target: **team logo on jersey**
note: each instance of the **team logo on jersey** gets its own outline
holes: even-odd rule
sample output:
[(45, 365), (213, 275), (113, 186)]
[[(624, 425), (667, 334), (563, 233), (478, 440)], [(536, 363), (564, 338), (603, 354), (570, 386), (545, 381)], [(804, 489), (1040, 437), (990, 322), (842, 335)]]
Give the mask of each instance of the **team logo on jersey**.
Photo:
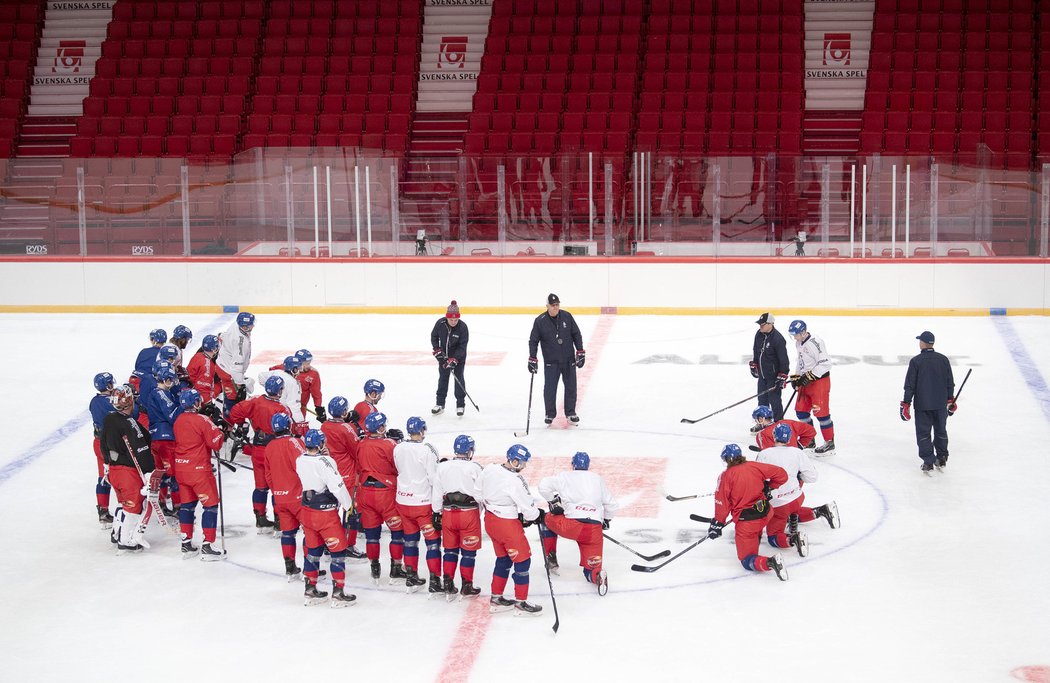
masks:
[(833, 67), (848, 67), (851, 63), (851, 33), (825, 33), (823, 44), (823, 65)]
[(53, 73), (76, 73), (80, 71), (85, 53), (86, 41), (82, 40), (64, 40), (59, 42), (56, 52), (53, 68)]
[(438, 53), (437, 67), (440, 69), (445, 68), (449, 68), (464, 69), (466, 52), (469, 39), (468, 36), (442, 36), (440, 43)]

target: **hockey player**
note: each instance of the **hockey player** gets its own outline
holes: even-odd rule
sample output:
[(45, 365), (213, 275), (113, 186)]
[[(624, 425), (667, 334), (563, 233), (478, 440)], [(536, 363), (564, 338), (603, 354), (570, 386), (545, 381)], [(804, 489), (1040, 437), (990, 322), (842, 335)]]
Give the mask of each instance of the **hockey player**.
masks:
[(314, 407), (314, 414), (318, 422), (323, 424), (327, 418), (323, 402), (319, 372), (312, 365), (313, 355), (308, 349), (300, 349), (294, 354), (301, 364), (300, 371), (296, 378), (300, 386), (301, 394), (301, 408), (305, 416), (308, 402), (312, 399)]
[(219, 336), (220, 346), (216, 364), (231, 378), (228, 383), (224, 384), (225, 408), (228, 413), (236, 402), (245, 400), (254, 390), (254, 381), (247, 374), (251, 358), (251, 333), (254, 327), (255, 316), (248, 312), (240, 312), (223, 334)]
[(185, 351), (193, 335), (191, 330), (184, 325), (177, 325), (170, 338), (171, 343), (178, 351), (177, 357), (173, 364), (180, 379), (189, 388), (190, 384), (184, 363), (185, 359)]
[(245, 447), (245, 452), (251, 456), (255, 488), (252, 495), (252, 504), (258, 533), (264, 533), (275, 526), (266, 516), (266, 503), (269, 487), (266, 477), (265, 449), (273, 438), (272, 419), (275, 414), (280, 413), (290, 414), (286, 406), (279, 399), (285, 388), (284, 381), (280, 376), (268, 378), (264, 386), (265, 394), (238, 403), (230, 412), (229, 420), (231, 425), (238, 426), (237, 432), (239, 437), (244, 437), (245, 431), (242, 425), (246, 420), (250, 421), (254, 434), (251, 445)]
[(292, 430), (301, 435), (306, 433), (305, 413), (301, 403), (301, 389), (296, 376), (300, 373), (301, 363), (295, 356), (286, 356), (282, 363), (258, 374), (259, 385), (264, 385), (269, 377), (278, 376), (284, 381), (284, 390), (281, 397), (281, 401), (287, 408), (295, 423)]
[(93, 382), (97, 393), (89, 403), (89, 411), (91, 415), (93, 424), (93, 450), (96, 457), (98, 475), (95, 489), (98, 520), (103, 529), (111, 529), (113, 522), (113, 517), (110, 513), (109, 508), (111, 488), (108, 478), (108, 467), (105, 463), (102, 452), (100, 439), (103, 421), (106, 415), (116, 410), (111, 400), (114, 387), (113, 374), (106, 372), (95, 374)]
[(215, 547), (217, 517), (220, 501), (212, 466), (213, 452), (221, 448), (224, 438), (222, 431), (208, 418), (198, 412), (203, 404), (201, 395), (194, 388), (180, 392), (179, 401), (182, 412), (175, 420), (173, 428), (175, 443), (173, 462), (173, 473), (179, 485), (181, 503), (179, 507), (179, 521), (182, 534), (181, 550), (185, 559), (197, 556), (198, 549), (193, 543), (197, 502), (202, 506), (201, 524), (204, 541), (199, 550), (202, 561), (213, 561), (223, 559), (226, 550)]
[(575, 371), (585, 365), (585, 356), (581, 332), (571, 313), (561, 310), (559, 297), (552, 292), (547, 299), (547, 311), (535, 318), (529, 340), (528, 370), (535, 375), (538, 371), (537, 350), (541, 347), (544, 361), (544, 387), (545, 423), (551, 425), (556, 415), (556, 401), (559, 377), (564, 382), (564, 405), (566, 416), (571, 424), (579, 424), (579, 418), (576, 413), (577, 384)]
[(385, 386), (381, 381), (374, 379), (368, 379), (364, 385), (364, 390), (365, 398), (356, 405), (351, 415), (351, 420), (357, 426), (359, 434), (366, 434), (365, 421), (369, 414), (378, 411), (377, 404), (382, 398), (385, 392)]
[(818, 420), (824, 443), (815, 449), (814, 453), (820, 455), (833, 455), (835, 451), (834, 428), (829, 406), (831, 360), (823, 340), (809, 333), (805, 321), (795, 320), (790, 323), (788, 330), (795, 341), (798, 358), (795, 374), (790, 377), (791, 384), (798, 392), (795, 409), (798, 420), (808, 424), (812, 424), (811, 412)]
[[(159, 502), (166, 516), (176, 517), (179, 502), (177, 482), (171, 475), (175, 446), (173, 424), (181, 412), (181, 408), (171, 391), (178, 381), (174, 368), (170, 363), (162, 361), (157, 364), (157, 369), (154, 375), (157, 385), (141, 398), (149, 417), (149, 427), (152, 451), (157, 468), (164, 471), (159, 492)], [(170, 495), (173, 506), (169, 509), (164, 505)]]
[(589, 471), (590, 457), (586, 452), (576, 452), (571, 461), (572, 470), (553, 476), (544, 478), (539, 485), (539, 493), (550, 503), (551, 514), (546, 514), (541, 531), (544, 551), (548, 559), (548, 567), (557, 568), (556, 545), (558, 536), (575, 540), (579, 546), (580, 562), (585, 578), (597, 586), (599, 595), (605, 595), (608, 589), (607, 577), (603, 567), (603, 530), (607, 528), (619, 507), (599, 475)]
[(143, 537), (146, 524), (149, 518), (149, 508), (144, 515), (145, 489), (159, 486), (161, 471), (155, 469), (149, 435), (131, 415), (134, 408), (134, 393), (131, 385), (125, 385), (112, 391), (110, 399), (115, 409), (104, 417), (102, 425), (101, 445), (109, 470), (109, 478), (120, 506), (115, 516), (111, 538), (116, 545), (118, 554), (140, 551), (149, 546)]
[(439, 377), (436, 395), (436, 403), (431, 413), (436, 415), (443, 412), (448, 390), (450, 375), (454, 374), (457, 381), (454, 390), (457, 415), (462, 416), (465, 411), (465, 400), (466, 394), (464, 373), (469, 335), (467, 324), (460, 320), (460, 311), (457, 303), (454, 299), (446, 310), (446, 315), (436, 321), (431, 333), (431, 343), (434, 357), (438, 363)]
[(365, 420), (367, 436), (358, 446), (358, 458), (361, 483), (358, 491), (357, 506), (366, 538), (366, 552), (369, 559), (372, 580), (377, 584), (380, 577), (381, 567), (379, 562), (381, 525), (385, 523), (391, 534), (389, 549), (391, 558), (390, 583), (407, 578), (402, 563), (404, 553), (403, 522), (396, 505), (397, 471), (393, 457), (394, 446), (404, 438), (399, 429), (386, 430), (387, 417), (381, 412), (372, 412)]
[(791, 441), (786, 445), (812, 449), (815, 445), (816, 431), (812, 425), (794, 420), (780, 420), (774, 423), (772, 409), (768, 406), (760, 406), (751, 413), (756, 425), (752, 429), (756, 439), (757, 451), (774, 446), (774, 427), (783, 423), (791, 428), (792, 435)]
[(292, 421), (286, 413), (276, 413), (270, 421), (274, 437), (265, 450), (267, 484), (272, 492), (274, 503), (275, 526), (279, 524), (281, 535), (281, 549), (284, 560), (286, 575), (290, 579), (300, 573), (300, 568), (295, 564), (296, 542), (297, 532), (301, 525), (300, 514), (301, 484), (296, 474), (295, 465), (296, 461), (305, 451), (302, 442), (291, 434)]
[[(531, 563), (531, 550), (524, 533), (524, 526), (544, 522), (544, 513), (536, 507), (527, 483), (520, 473), (525, 467), (532, 454), (523, 445), (515, 444), (508, 449), (505, 463), (486, 465), (480, 478), (481, 502), (485, 509), (485, 528), (493, 544), (496, 556), (491, 587), (490, 612), (501, 612), (514, 608), (522, 615), (537, 615), (543, 608), (527, 602), (529, 587), (529, 570)], [(505, 599), (503, 593), (513, 565), (514, 600)]]
[[(336, 396), (328, 404), (328, 419), (322, 424), (321, 429), (325, 436), (329, 454), (335, 462), (346, 487), (352, 499), (356, 499), (359, 479), (358, 448), (360, 440), (355, 426), (348, 421), (349, 403), (345, 397)], [(360, 516), (355, 510), (346, 529), (348, 545), (347, 552), (348, 558), (356, 560), (367, 560), (367, 555), (355, 547), (360, 524)]]
[(726, 465), (725, 471), (719, 476), (715, 491), (715, 509), (714, 520), (709, 524), (708, 537), (714, 539), (720, 537), (730, 515), (736, 524), (736, 545), (738, 558), (746, 570), (753, 571), (766, 571), (773, 570), (782, 582), (789, 578), (780, 553), (768, 557), (757, 555), (762, 532), (769, 520), (770, 509), (768, 492), (785, 484), (788, 476), (784, 469), (775, 465), (746, 461), (738, 444), (728, 444), (722, 449), (721, 456)]
[(420, 417), (409, 417), (406, 426), (408, 439), (396, 445), (393, 451), (394, 462), (397, 473), (395, 503), (403, 525), (404, 545), (404, 561), (406, 576), (406, 588), (412, 593), (426, 582), (418, 576), (419, 542), (421, 533), (426, 547), (426, 561), (429, 573), (429, 593), (434, 594), (443, 592), (440, 561), (440, 533), (433, 523), (432, 507), (433, 485), (439, 456), (435, 448), (425, 441), (427, 425)]
[(475, 440), (467, 435), (458, 435), (454, 441), (453, 449), (455, 454), (454, 459), (439, 461), (434, 479), (432, 506), (434, 526), (441, 532), (444, 549), (443, 564), (443, 589), (450, 600), (457, 592), (454, 579), (458, 562), (462, 583), (459, 592), (465, 597), (475, 597), (481, 592), (473, 583), (476, 554), (481, 545), (481, 523), (479, 502), (482, 496), (479, 480), (482, 472), (482, 465), (471, 461), (475, 450)]
[(134, 366), (133, 376), (140, 378), (151, 373), (153, 364), (158, 360), (158, 351), (168, 340), (167, 332), (163, 329), (158, 328), (150, 331), (149, 335), (150, 345), (144, 348), (138, 353)]
[(345, 557), (346, 539), (338, 510), (342, 506), (344, 518), (352, 513), (353, 503), (333, 460), (321, 452), (325, 442), (324, 434), (318, 430), (309, 430), (304, 437), (305, 453), (296, 460), (296, 473), (302, 485), (301, 512), (307, 550), (304, 566), (305, 585), (304, 604), (309, 605), (319, 604), (327, 597), (327, 593), (317, 589), (320, 559), (324, 548), (328, 549), (331, 555), (331, 569), (333, 588), (331, 607), (336, 608), (355, 604), (356, 595), (345, 593)]
[(758, 403), (770, 407), (775, 419), (783, 419), (782, 390), (789, 378), (790, 364), (783, 335), (774, 326), (776, 317), (771, 313), (765, 312), (756, 321), (758, 327), (753, 344), (753, 357), (749, 364), (750, 373), (757, 381)]
[(221, 396), (222, 383), (230, 380), (229, 375), (222, 370), (215, 361), (219, 348), (218, 336), (206, 335), (203, 339), (200, 349), (192, 356), (187, 368), (188, 379), (194, 389), (200, 393), (204, 403), (208, 403)]

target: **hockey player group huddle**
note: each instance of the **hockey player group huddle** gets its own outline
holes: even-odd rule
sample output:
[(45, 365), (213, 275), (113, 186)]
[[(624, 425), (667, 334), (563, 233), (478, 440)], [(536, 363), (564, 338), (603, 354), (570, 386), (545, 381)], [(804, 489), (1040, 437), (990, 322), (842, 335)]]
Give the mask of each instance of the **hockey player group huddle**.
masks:
[[(364, 384), (364, 398), (352, 408), (347, 398), (338, 395), (323, 406), (320, 377), (309, 350), (301, 349), (258, 377), (263, 393), (253, 397), (255, 382), (245, 375), (251, 360), (251, 336), (256, 316), (243, 311), (221, 336), (208, 335), (185, 365), (183, 356), (193, 332), (180, 324), (169, 340), (164, 329), (150, 331), (150, 345), (139, 353), (132, 376), (120, 387), (107, 371), (94, 376), (97, 394), (91, 401), (98, 475), (96, 490), (98, 516), (120, 555), (149, 549), (145, 536), (151, 519), (180, 536), (182, 557), (221, 561), (226, 553), (222, 517), (222, 469), (251, 469), (254, 477), (252, 507), (259, 533), (278, 533), (287, 580), (304, 577), (304, 604), (354, 605), (357, 598), (346, 590), (346, 562), (368, 560), (372, 582), (381, 580), (380, 543), (382, 526), (389, 528), (390, 583), (403, 583), (409, 593), (427, 589), (450, 600), (481, 594), (474, 582), (474, 566), (482, 541), (482, 517), (496, 555), (491, 585), (490, 610), (535, 615), (543, 608), (528, 601), (531, 554), (524, 528), (539, 524), (546, 563), (557, 569), (556, 536), (571, 538), (579, 544), (584, 575), (604, 596), (608, 581), (602, 566), (602, 532), (618, 507), (599, 476), (589, 471), (590, 457), (581, 451), (572, 458), (572, 470), (541, 481), (539, 491), (551, 504), (551, 515), (538, 508), (521, 473), (532, 454), (518, 443), (507, 450), (506, 461), (483, 467), (474, 461), (475, 440), (466, 434), (455, 437), (452, 458), (443, 458), (426, 439), (427, 425), (419, 416), (407, 419), (405, 433), (388, 425), (388, 418), (377, 407), (386, 389), (382, 382), (371, 378)], [(330, 556), (331, 596), (318, 586), (323, 555)], [(423, 543), (429, 582), (419, 576), (420, 539)], [(513, 600), (503, 596), (513, 571)], [(116, 514), (110, 515), (110, 491), (116, 492)], [(356, 549), (358, 533), (365, 535), (365, 552)], [(250, 457), (251, 465), (235, 460), (240, 450)], [(202, 507), (198, 547), (196, 506)], [(304, 532), (299, 568), (298, 529)], [(321, 427), (312, 429), (307, 414), (312, 413)], [(267, 518), (267, 501), (272, 507), (273, 521)]]

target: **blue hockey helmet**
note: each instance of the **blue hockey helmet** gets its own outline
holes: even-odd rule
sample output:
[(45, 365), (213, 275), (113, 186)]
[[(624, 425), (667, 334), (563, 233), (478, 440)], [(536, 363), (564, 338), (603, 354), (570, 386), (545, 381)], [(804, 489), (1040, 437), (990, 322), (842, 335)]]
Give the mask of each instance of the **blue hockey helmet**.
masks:
[(219, 347), (219, 340), (217, 336), (213, 335), (206, 335), (202, 341), (202, 349), (207, 352), (211, 352), (217, 350)]
[(275, 413), (271, 419), (271, 427), (274, 433), (278, 434), (286, 432), (291, 429), (291, 417), (285, 413)]
[(160, 348), (157, 357), (159, 361), (172, 362), (179, 356), (179, 351), (174, 345), (165, 345)]
[(386, 425), (387, 419), (386, 415), (377, 411), (369, 414), (365, 419), (365, 428), (368, 433), (376, 433)]
[(302, 363), (300, 359), (293, 355), (285, 357), (283, 361), (283, 368), (285, 372), (294, 375), (300, 371)]
[(806, 323), (802, 320), (793, 320), (790, 324), (788, 328), (789, 334), (792, 336), (798, 335), (807, 332), (807, 327)]
[(793, 435), (793, 431), (789, 425), (785, 423), (779, 423), (774, 427), (773, 432), (774, 442), (787, 444), (791, 439)]
[(236, 322), (239, 328), (244, 329), (250, 329), (254, 327), (255, 319), (255, 315), (249, 312), (240, 312), (236, 317)]
[(589, 470), (590, 459), (589, 455), (585, 452), (576, 452), (572, 458), (571, 464), (574, 470)]
[(193, 335), (192, 331), (184, 325), (178, 325), (174, 330), (171, 338), (174, 340), (179, 339), (183, 339), (188, 340), (192, 339)]
[(742, 451), (739, 445), (735, 444), (727, 444), (721, 452), (720, 456), (723, 460), (727, 461), (733, 458), (742, 456)]
[(93, 381), (94, 386), (97, 391), (102, 392), (107, 391), (113, 388), (114, 382), (112, 374), (108, 372), (102, 372), (95, 375)]
[(763, 418), (769, 420), (773, 420), (773, 413), (771, 407), (767, 405), (760, 405), (752, 412), (752, 418), (757, 421), (758, 419)]
[(198, 391), (194, 389), (184, 389), (179, 396), (179, 403), (183, 410), (193, 410), (202, 401), (202, 397)]
[(309, 350), (305, 349), (301, 349), (296, 351), (294, 355), (303, 363), (310, 362), (313, 360), (313, 354)]
[(373, 393), (379, 393), (381, 396), (385, 391), (385, 386), (381, 381), (374, 379), (368, 379), (364, 385), (364, 393), (367, 395)]
[(312, 429), (307, 431), (304, 437), (304, 443), (307, 448), (314, 449), (319, 449), (326, 443), (326, 437), (323, 431), (316, 429)]
[(458, 435), (454, 441), (454, 453), (458, 455), (466, 455), (474, 451), (475, 447), (475, 440), (471, 437), (467, 435)]
[(170, 363), (163, 361), (159, 361), (153, 365), (153, 375), (158, 382), (169, 381), (177, 381), (177, 374), (174, 368)]
[(328, 408), (328, 413), (330, 417), (337, 418), (345, 417), (349, 411), (349, 403), (347, 399), (341, 396), (336, 396), (329, 401)]
[(283, 378), (274, 375), (267, 378), (264, 385), (265, 392), (268, 396), (275, 397), (279, 397), (283, 391), (285, 384)]
[(426, 422), (422, 418), (415, 416), (408, 418), (406, 425), (406, 430), (409, 435), (423, 433), (427, 428)]
[(156, 343), (163, 344), (167, 342), (168, 338), (167, 332), (164, 329), (158, 328), (150, 331), (149, 338), (152, 343)]
[(516, 461), (522, 463), (526, 462), (531, 458), (531, 454), (525, 446), (520, 444), (514, 444), (507, 450), (506, 457), (508, 462)]

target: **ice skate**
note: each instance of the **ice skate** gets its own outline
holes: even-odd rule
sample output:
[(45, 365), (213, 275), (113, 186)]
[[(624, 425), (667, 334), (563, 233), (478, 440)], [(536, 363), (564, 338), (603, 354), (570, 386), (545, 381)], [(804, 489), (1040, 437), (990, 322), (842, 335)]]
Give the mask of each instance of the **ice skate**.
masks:
[(374, 585), (378, 586), (381, 575), (381, 566), (379, 560), (372, 560), (370, 563), (370, 575)]
[(791, 546), (795, 547), (801, 557), (805, 557), (809, 555), (808, 537), (805, 531), (798, 531), (793, 535), (788, 537), (791, 545)]
[(444, 412), (444, 406), (442, 405), (435, 405), (431, 410), (431, 411), (433, 415), (438, 415)]
[(401, 562), (391, 560), (391, 565), (389, 578), (389, 582), (391, 585), (395, 583), (406, 579), (407, 575)]
[[(424, 579), (420, 578), (415, 569), (405, 569), (405, 577), (406, 593), (414, 593), (419, 591), (421, 587), (427, 583)], [(393, 569), (392, 567), (391, 578), (391, 583), (393, 583)]]
[(934, 465), (936, 470), (943, 473), (946, 467), (947, 463), (948, 455), (938, 456), (935, 461)]
[(536, 605), (523, 600), (514, 603), (515, 612), (515, 616), (524, 616), (533, 617), (538, 616), (542, 610), (542, 606)]
[(463, 581), (460, 590), (460, 596), (467, 598), (472, 598), (478, 596), (481, 592), (480, 588), (476, 587), (469, 581)]
[(307, 579), (304, 594), (304, 606), (312, 606), (320, 604), (326, 600), (328, 596), (328, 592), (318, 590), (316, 583), (312, 583)]
[(284, 558), (285, 569), (287, 581), (291, 582), (296, 579), (301, 572), (301, 568), (296, 565), (294, 559), (288, 558)]
[(457, 406), (456, 411), (457, 416), (461, 417), (464, 415), (465, 411), (465, 407), (461, 406)]
[(515, 608), (517, 602), (507, 599), (502, 596), (492, 596), (490, 599), (490, 613), (497, 613), (509, 611)]
[(200, 549), (192, 543), (192, 539), (184, 539), (181, 544), (181, 553), (183, 559), (191, 559), (196, 557)]
[(346, 549), (347, 560), (356, 563), (367, 561), (367, 555), (365, 552), (358, 550), (355, 546), (351, 546)]
[(226, 551), (220, 548), (213, 548), (212, 544), (205, 542), (201, 547), (200, 553), (202, 561), (218, 561), (226, 558)]
[(100, 506), (96, 506), (97, 508), (99, 522), (102, 529), (112, 529), (114, 518), (109, 512), (107, 508)]
[(345, 593), (344, 586), (335, 586), (332, 593), (330, 607), (334, 609), (342, 608), (356, 605), (356, 595)]
[(928, 477), (932, 477), (933, 475), (934, 466), (932, 464), (924, 463), (921, 467), (920, 471), (924, 476)]
[(273, 522), (266, 518), (265, 513), (255, 513), (255, 524), (258, 534), (262, 535), (267, 533), (271, 533), (274, 526)]
[(556, 554), (556, 552), (550, 552), (545, 557), (547, 564), (549, 570), (552, 575), (560, 575), (560, 570)]
[(572, 425), (579, 425), (580, 419), (578, 415), (574, 413), (571, 413), (566, 416)]
[(608, 590), (608, 584), (606, 571), (602, 570), (598, 572), (596, 584), (597, 584), (597, 589), (599, 596), (603, 596), (607, 594)]
[(552, 417), (545, 417), (544, 419), (544, 423), (549, 426), (553, 423), (554, 418)]
[(117, 545), (117, 555), (119, 556), (141, 552), (144, 548), (142, 545), (137, 543), (128, 545), (122, 544), (118, 542)]
[(768, 558), (768, 565), (776, 574), (777, 578), (783, 581), (787, 581), (789, 577), (781, 555), (778, 553)]
[(445, 593), (441, 578), (437, 575), (431, 574), (429, 578), (428, 592), (431, 596)]
[(831, 501), (823, 505), (813, 508), (814, 514), (818, 517), (824, 518), (832, 529), (836, 529), (840, 527), (840, 517), (836, 501)]
[(834, 439), (824, 441), (826, 442), (820, 446), (815, 448), (813, 452), (818, 456), (829, 456), (835, 454), (835, 444)]
[(456, 587), (452, 576), (444, 576), (442, 588), (446, 596), (447, 601), (452, 602), (456, 600), (458, 596), (458, 591)]

